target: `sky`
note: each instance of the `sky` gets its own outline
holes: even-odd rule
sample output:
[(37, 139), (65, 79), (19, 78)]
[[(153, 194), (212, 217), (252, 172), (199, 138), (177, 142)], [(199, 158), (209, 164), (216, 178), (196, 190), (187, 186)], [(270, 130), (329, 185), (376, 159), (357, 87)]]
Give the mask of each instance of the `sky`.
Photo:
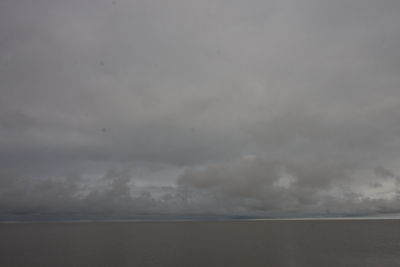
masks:
[(275, 217), (387, 215), (400, 213), (400, 19), (400, 1), (396, 0), (250, 0), (246, 1), (230, 0), (70, 0), (1, 0), (0, 5), (0, 219), (32, 216), (117, 218), (143, 216), (205, 215)]

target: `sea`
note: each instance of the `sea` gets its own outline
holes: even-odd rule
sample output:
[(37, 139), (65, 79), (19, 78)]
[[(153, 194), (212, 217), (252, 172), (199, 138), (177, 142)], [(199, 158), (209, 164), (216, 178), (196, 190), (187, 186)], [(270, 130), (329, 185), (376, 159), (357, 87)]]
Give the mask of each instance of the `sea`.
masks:
[(69, 266), (108, 266), (112, 267), (123, 266), (172, 266), (176, 267), (205, 266), (231, 267), (236, 266), (245, 267), (250, 266), (321, 266), (400, 266), (400, 220), (395, 219), (387, 220), (374, 219), (354, 220), (333, 220), (268, 220), (208, 221), (128, 222), (84, 222), (30, 223), (0, 223), (0, 266), (35, 266), (46, 267)]

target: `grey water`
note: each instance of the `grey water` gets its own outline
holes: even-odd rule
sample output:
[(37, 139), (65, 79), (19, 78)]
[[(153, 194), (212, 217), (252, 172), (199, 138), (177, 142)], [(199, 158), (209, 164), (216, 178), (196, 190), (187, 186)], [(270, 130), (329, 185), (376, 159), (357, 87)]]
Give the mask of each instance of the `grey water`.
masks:
[(281, 220), (270, 221), (234, 221), (212, 222), (128, 222), (54, 223), (15, 223), (0, 224), (0, 266), (140, 266), (270, 266), (400, 266), (400, 220)]

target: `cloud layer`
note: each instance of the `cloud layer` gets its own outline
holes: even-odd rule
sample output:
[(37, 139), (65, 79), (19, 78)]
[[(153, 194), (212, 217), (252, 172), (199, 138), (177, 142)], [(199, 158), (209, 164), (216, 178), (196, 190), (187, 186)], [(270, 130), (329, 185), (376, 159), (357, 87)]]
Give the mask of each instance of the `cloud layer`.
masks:
[(399, 213), (400, 107), (400, 59), (397, 51), (400, 44), (400, 3), (394, 0), (374, 1), (322, 1), (312, 0), (290, 1), (157, 1), (48, 1), (10, 1), (0, 3), (0, 215), (5, 217), (15, 214), (99, 214), (103, 216), (130, 216), (140, 214), (232, 214), (263, 216), (339, 215)]

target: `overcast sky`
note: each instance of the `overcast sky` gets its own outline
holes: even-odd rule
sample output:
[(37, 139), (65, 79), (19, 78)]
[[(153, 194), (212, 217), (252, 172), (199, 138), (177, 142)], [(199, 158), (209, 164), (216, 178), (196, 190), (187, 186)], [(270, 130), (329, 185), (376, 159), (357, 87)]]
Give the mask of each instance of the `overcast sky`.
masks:
[(246, 1), (230, 0), (69, 0), (1, 0), (0, 5), (0, 219), (16, 215), (49, 214), (60, 217), (95, 214), (101, 217), (170, 214), (197, 214), (268, 216), (310, 216), (398, 214), (400, 209), (400, 1), (396, 0), (250, 0)]

